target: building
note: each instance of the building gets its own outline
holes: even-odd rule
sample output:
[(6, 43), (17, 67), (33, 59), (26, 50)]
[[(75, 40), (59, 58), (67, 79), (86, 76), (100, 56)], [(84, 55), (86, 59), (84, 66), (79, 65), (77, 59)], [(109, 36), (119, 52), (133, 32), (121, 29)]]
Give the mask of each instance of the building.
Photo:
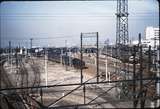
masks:
[[(152, 48), (154, 48), (156, 44), (157, 47), (159, 44), (158, 40), (159, 36), (159, 28), (151, 27), (146, 27), (145, 32), (145, 38), (141, 40), (141, 43), (146, 46), (148, 47), (150, 44)], [(138, 40), (136, 40), (131, 43), (133, 44), (138, 44)]]
[(146, 40), (150, 40), (154, 38), (158, 38), (159, 36), (159, 28), (149, 27), (147, 27), (145, 32), (146, 34), (145, 33), (145, 38)]
[(153, 47), (157, 46), (159, 44), (158, 40), (159, 36), (159, 28), (149, 27), (147, 27), (145, 33), (145, 42), (149, 42), (148, 43), (147, 45), (151, 45)]

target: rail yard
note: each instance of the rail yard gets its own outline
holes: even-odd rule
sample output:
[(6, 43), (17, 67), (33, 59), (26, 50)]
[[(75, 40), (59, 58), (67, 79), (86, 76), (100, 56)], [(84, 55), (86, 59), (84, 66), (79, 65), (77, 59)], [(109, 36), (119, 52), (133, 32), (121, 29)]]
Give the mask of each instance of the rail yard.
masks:
[[(10, 2), (5, 2), (1, 4), (2, 12), (1, 12), (3, 24), (2, 25), (2, 39), (0, 45), (0, 109), (57, 109), (102, 108), (160, 108), (160, 38), (159, 33), (160, 31), (157, 19), (160, 18), (156, 16), (158, 6), (153, 8), (149, 7), (159, 3), (158, 0), (149, 1), (143, 0), (139, 1), (119, 0), (101, 0), (103, 1), (88, 0), (62, 1), (64, 0), (41, 2), (20, 2), (22, 6), (16, 1)], [(135, 9), (138, 4), (147, 3), (145, 11), (150, 10), (150, 13), (136, 13), (139, 8)], [(135, 13), (135, 16), (142, 15), (148, 15), (154, 22), (145, 20), (148, 18), (138, 20), (132, 19)], [(112, 9), (116, 7), (114, 13), (114, 17), (106, 14), (107, 11), (109, 15), (113, 15)], [(112, 18), (106, 22), (101, 19), (103, 18)], [(115, 31), (113, 31), (113, 22), (116, 26)], [(6, 37), (8, 33), (13, 34), (13, 36)], [(94, 19), (94, 23), (86, 19)], [(55, 26), (51, 27), (50, 26), (53, 22), (54, 21)], [(106, 40), (106, 34), (111, 36)], [(77, 3), (83, 4), (78, 8)], [(14, 21), (17, 26), (12, 27)], [(115, 36), (115, 42), (113, 41), (112, 36)], [(128, 21), (131, 17), (130, 27)], [(73, 33), (73, 35), (67, 37), (67, 35)], [(55, 13), (48, 13), (51, 11), (55, 11)], [(38, 21), (42, 23), (39, 27)], [(78, 21), (80, 22), (74, 24), (74, 22)], [(25, 40), (24, 35), (28, 37)], [(82, 19), (81, 23), (78, 19)], [(103, 25), (108, 25), (105, 27), (101, 26)], [(17, 28), (17, 32), (13, 30)], [(20, 19), (16, 20), (15, 21), (16, 17)], [(141, 21), (141, 24), (136, 23)], [(7, 6), (12, 8), (10, 10)], [(128, 37), (130, 33), (132, 36)], [(63, 37), (56, 37), (60, 35)], [(113, 18), (116, 17), (114, 22)], [(106, 3), (108, 7), (106, 9)], [(137, 40), (131, 40), (135, 38)], [(65, 6), (66, 10), (63, 9)], [(23, 11), (18, 10), (19, 8)], [(91, 6), (90, 8), (86, 6)], [(99, 28), (99, 23), (101, 24)], [(37, 25), (35, 30), (35, 25)]]

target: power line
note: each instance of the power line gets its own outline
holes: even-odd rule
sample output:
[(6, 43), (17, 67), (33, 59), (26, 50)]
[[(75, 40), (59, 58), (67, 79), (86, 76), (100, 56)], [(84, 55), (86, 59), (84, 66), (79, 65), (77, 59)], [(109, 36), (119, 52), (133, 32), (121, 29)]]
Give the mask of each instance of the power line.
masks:
[[(114, 17), (114, 15), (86, 15), (88, 14), (84, 15), (44, 15), (40, 14), (42, 15), (1, 15), (1, 18), (8, 17)], [(132, 15), (134, 14), (129, 14), (133, 17), (144, 17), (151, 15), (154, 16), (152, 15), (157, 15), (158, 17), (158, 14), (145, 14), (139, 13), (139, 15), (137, 16), (136, 14)]]

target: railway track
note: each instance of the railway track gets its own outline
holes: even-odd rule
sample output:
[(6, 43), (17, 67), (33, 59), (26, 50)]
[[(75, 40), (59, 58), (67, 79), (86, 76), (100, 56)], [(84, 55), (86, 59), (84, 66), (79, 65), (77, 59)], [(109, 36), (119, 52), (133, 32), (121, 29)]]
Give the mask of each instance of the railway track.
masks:
[(1, 83), (0, 88), (6, 88), (13, 87), (13, 85), (10, 78), (9, 77), (3, 66), (4, 66), (5, 62), (7, 61), (7, 57), (3, 57), (2, 59), (1, 57), (0, 64), (0, 73), (1, 71), (0, 76), (0, 81)]
[[(12, 109), (16, 109), (18, 105), (23, 109), (25, 109), (28, 104), (28, 106), (30, 105), (30, 101), (33, 101), (28, 97), (29, 93), (32, 93), (32, 90), (25, 89), (23, 90), (24, 89), (16, 91), (17, 90), (11, 91), (2, 91), (0, 95), (1, 104), (3, 104), (3, 106), (1, 106), (1, 109), (7, 109), (5, 108)], [(19, 78), (18, 80), (14, 80), (15, 81), (19, 83), (18, 87), (28, 87), (29, 85), (29, 74), (33, 76), (30, 77), (33, 77), (33, 81), (30, 81), (30, 86), (39, 86), (40, 84), (40, 71), (38, 67), (32, 59), (32, 61), (30, 65), (33, 72), (34, 73), (28, 73), (28, 71), (25, 65), (22, 61), (22, 57), (20, 57), (21, 59), (19, 59), (20, 61), (18, 61), (19, 66), (20, 66), (17, 73), (16, 74), (17, 78)], [(3, 67), (6, 61), (7, 61), (7, 57), (0, 58), (0, 63), (1, 81), (1, 88), (9, 88), (16, 87), (16, 84), (13, 84), (12, 80), (14, 79), (10, 78), (9, 74), (5, 71), (4, 67)], [(34, 91), (34, 93), (38, 93), (38, 90)]]
[[(34, 59), (31, 59), (31, 67), (33, 71), (34, 75), (33, 73), (34, 77), (32, 87), (36, 86), (40, 86), (41, 80), (41, 79), (40, 75), (41, 77), (40, 72), (39, 66), (34, 62)], [(38, 92), (38, 89), (37, 90)], [(33, 90), (32, 89), (32, 91), (33, 91)], [(35, 90), (34, 91), (35, 93)]]
[[(20, 97), (20, 95), (15, 91), (17, 90), (14, 90), (10, 91), (4, 91), (0, 92), (0, 104), (1, 104), (0, 108), (3, 109), (17, 109), (17, 104), (18, 105), (19, 105), (18, 107), (24, 109), (25, 107), (22, 101), (23, 101)], [(13, 80), (12, 77), (11, 79), (9, 75), (4, 68), (4, 65), (7, 60), (7, 58), (6, 58), (2, 60), (2, 57), (0, 63), (0, 64), (1, 80), (0, 79), (1, 83), (1, 88), (10, 88), (15, 87), (15, 84), (13, 84)]]

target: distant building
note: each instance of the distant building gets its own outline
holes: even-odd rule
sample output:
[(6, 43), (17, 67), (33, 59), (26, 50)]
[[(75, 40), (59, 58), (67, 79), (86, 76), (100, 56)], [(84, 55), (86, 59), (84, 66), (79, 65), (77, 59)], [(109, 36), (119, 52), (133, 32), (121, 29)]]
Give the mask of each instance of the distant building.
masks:
[(159, 44), (158, 41), (154, 40), (159, 38), (159, 28), (149, 27), (147, 27), (145, 33), (145, 39), (148, 43), (149, 46), (150, 44), (153, 48), (156, 44), (156, 46)]
[[(151, 27), (147, 27), (145, 30), (145, 38), (141, 40), (141, 43), (146, 46), (148, 47), (150, 44), (152, 48), (156, 45), (156, 46), (159, 45), (158, 39), (159, 37), (159, 28)], [(136, 40), (131, 43), (135, 45), (136, 44), (138, 44), (138, 40)], [(156, 39), (158, 40), (155, 40)]]
[(154, 38), (158, 38), (159, 36), (159, 28), (149, 27), (147, 27), (145, 33), (145, 39), (148, 40), (152, 40)]

